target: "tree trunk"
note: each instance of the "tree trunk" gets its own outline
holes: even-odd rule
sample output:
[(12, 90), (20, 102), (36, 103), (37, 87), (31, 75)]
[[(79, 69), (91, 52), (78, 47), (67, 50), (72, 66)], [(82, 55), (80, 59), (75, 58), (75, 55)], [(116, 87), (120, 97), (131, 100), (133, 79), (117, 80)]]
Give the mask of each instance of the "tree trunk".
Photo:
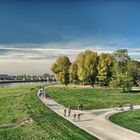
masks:
[(123, 88), (123, 93), (127, 92), (126, 91), (124, 85)]
[(90, 84), (94, 89), (94, 82), (90, 82)]

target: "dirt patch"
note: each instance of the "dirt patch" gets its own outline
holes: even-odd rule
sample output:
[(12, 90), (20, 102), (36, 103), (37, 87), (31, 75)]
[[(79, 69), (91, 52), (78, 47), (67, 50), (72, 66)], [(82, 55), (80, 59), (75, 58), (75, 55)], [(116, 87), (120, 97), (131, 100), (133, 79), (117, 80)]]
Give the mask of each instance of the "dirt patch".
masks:
[(33, 119), (29, 118), (29, 119), (20, 120), (14, 123), (4, 124), (0, 125), (0, 128), (8, 128), (16, 126), (22, 126), (27, 125), (33, 122)]

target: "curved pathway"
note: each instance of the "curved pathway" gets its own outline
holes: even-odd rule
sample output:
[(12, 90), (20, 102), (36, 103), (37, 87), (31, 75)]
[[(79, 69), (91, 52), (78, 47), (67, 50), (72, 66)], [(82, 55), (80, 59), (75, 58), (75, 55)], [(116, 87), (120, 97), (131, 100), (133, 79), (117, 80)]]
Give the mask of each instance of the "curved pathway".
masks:
[[(63, 116), (65, 107), (51, 99), (47, 98), (41, 97), (38, 96), (41, 101), (49, 108), (72, 123), (82, 129), (94, 136), (102, 140), (140, 140), (140, 134), (130, 130), (117, 125), (113, 123), (108, 120), (108, 117), (119, 112), (112, 108), (101, 109), (93, 110), (82, 111), (72, 110), (71, 116), (69, 118), (68, 116), (66, 117)], [(80, 113), (84, 114), (82, 116), (81, 114), (80, 121), (76, 122), (73, 121), (73, 114), (76, 113)], [(136, 106), (134, 106), (134, 109), (140, 109), (140, 105)], [(126, 111), (128, 110), (127, 106), (125, 109), (124, 107), (124, 111)]]

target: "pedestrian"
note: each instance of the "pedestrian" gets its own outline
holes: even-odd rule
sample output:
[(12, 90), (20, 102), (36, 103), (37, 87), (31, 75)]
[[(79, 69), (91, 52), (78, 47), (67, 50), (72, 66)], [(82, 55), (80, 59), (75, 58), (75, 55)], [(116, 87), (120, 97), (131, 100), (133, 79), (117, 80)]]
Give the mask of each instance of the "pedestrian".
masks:
[(80, 110), (83, 110), (83, 104), (80, 104)]
[(43, 94), (39, 93), (39, 97), (41, 97), (41, 95)]
[(68, 115), (69, 117), (71, 113), (71, 109), (69, 105), (68, 110)]
[(80, 121), (80, 115), (82, 114), (78, 114), (77, 117), (77, 121)]
[(133, 110), (133, 106), (134, 105), (130, 104), (130, 110)]
[(74, 114), (73, 116), (73, 120), (75, 123), (76, 119), (76, 114)]
[(78, 110), (80, 110), (80, 104), (78, 104)]
[(64, 110), (64, 117), (66, 117), (66, 107)]
[(47, 92), (45, 95), (46, 100), (48, 97)]

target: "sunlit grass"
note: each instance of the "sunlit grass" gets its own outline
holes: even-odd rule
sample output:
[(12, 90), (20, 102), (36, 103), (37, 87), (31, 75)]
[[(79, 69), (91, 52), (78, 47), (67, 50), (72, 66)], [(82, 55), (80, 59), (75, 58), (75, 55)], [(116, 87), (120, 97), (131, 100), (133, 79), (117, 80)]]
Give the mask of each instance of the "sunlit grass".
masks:
[(0, 128), (0, 140), (94, 140), (95, 138), (84, 131), (74, 126), (74, 125), (67, 121), (62, 118), (52, 111), (47, 108), (36, 96), (38, 84), (37, 84), (32, 85), (19, 86), (11, 87), (0, 87), (0, 125), (5, 124), (11, 123), (15, 123), (16, 121), (23, 120), (28, 118), (32, 118), (33, 122), (28, 124), (24, 126), (17, 125), (17, 126), (9, 128)]
[(85, 109), (95, 109), (113, 107), (118, 106), (118, 103), (124, 105), (122, 106), (126, 106), (130, 104), (140, 104), (140, 93), (121, 93), (121, 91), (120, 89), (104, 88), (80, 88), (62, 87), (48, 87), (46, 90), (47, 93), (54, 99), (58, 102), (62, 104), (67, 107), (68, 106), (70, 105), (73, 109), (77, 109), (78, 104), (82, 103), (83, 104)]
[(134, 111), (125, 112), (114, 115), (110, 117), (110, 120), (115, 123), (124, 127), (140, 133), (140, 110), (132, 110)]

